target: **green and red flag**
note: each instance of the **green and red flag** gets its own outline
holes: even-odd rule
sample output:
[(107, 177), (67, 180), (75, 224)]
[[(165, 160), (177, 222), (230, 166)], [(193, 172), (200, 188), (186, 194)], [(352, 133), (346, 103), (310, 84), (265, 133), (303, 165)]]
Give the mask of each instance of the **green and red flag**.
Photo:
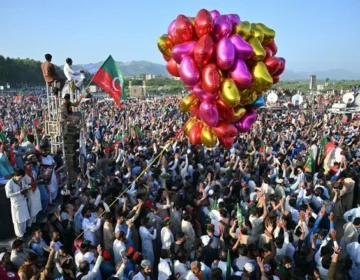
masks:
[(125, 100), (126, 98), (123, 85), (124, 83), (123, 77), (114, 59), (110, 55), (103, 64), (93, 77), (91, 80), (99, 86), (112, 97), (118, 107), (121, 108), (120, 100)]
[(313, 153), (311, 150), (307, 158), (307, 160), (305, 166), (305, 172), (310, 173), (312, 173), (313, 167)]
[(321, 163), (325, 157), (324, 153), (325, 151), (325, 147), (328, 142), (326, 138), (324, 137), (323, 137), (320, 142), (319, 153), (317, 161), (318, 166), (320, 166)]

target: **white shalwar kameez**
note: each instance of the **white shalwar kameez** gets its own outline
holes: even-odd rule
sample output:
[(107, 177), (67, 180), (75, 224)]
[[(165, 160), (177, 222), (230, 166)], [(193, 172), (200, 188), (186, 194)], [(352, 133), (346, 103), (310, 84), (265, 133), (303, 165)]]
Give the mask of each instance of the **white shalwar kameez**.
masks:
[[(34, 192), (32, 189), (28, 189), (27, 196), (27, 201), (29, 212), (30, 218), (27, 222), (27, 226), (29, 227), (34, 223), (36, 222), (36, 217), (38, 213), (42, 210), (41, 199), (40, 191), (39, 190), (37, 186)], [(32, 182), (31, 178), (27, 175), (25, 175), (25, 176), (22, 180), (24, 185), (27, 186), (31, 184)], [(33, 170), (33, 177), (35, 178), (36, 174)]]
[(156, 230), (155, 228), (152, 234), (146, 227), (142, 226), (141, 226), (139, 230), (140, 238), (141, 236), (142, 246), (142, 252), (144, 256), (144, 258), (148, 260), (151, 264), (152, 269), (153, 268), (154, 262), (154, 257), (153, 240), (157, 239), (156, 238)]
[[(49, 199), (49, 203), (56, 199), (58, 191), (58, 185), (56, 175), (54, 169), (52, 173), (52, 176), (50, 182), (49, 189), (50, 195)], [(42, 157), (42, 159), (41, 163), (45, 165), (55, 165), (55, 162), (53, 158), (49, 155), (45, 157)]]
[(21, 190), (26, 187), (23, 182), (19, 182), (19, 184), (15, 183), (14, 179), (10, 179), (5, 186), (5, 189), (7, 198), (10, 198), (11, 206), (11, 211), (12, 219), (14, 226), (14, 230), (17, 237), (21, 238), (24, 236), (26, 229), (26, 223), (30, 218), (28, 207), (25, 195), (21, 194)]

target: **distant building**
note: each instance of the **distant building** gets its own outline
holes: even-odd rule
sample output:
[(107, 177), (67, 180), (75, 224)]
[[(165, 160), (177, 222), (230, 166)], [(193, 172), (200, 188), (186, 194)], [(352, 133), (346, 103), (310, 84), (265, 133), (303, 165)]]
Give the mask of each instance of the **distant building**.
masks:
[(149, 80), (157, 78), (156, 77), (156, 75), (152, 74), (146, 74), (145, 76), (145, 80)]
[(146, 86), (145, 81), (143, 81), (143, 85), (141, 86), (136, 85), (132, 85), (131, 81), (129, 81), (129, 95), (127, 96), (132, 97), (139, 98), (141, 99), (146, 97)]

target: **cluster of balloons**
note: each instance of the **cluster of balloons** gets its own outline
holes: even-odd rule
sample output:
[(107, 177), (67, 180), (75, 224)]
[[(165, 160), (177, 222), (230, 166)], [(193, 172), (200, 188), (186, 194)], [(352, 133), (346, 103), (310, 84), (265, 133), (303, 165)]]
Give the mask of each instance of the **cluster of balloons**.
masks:
[(209, 11), (202, 9), (197, 14), (195, 18), (179, 15), (169, 26), (167, 32), (158, 39), (157, 45), (167, 63), (167, 70), (172, 76), (179, 77), (187, 86), (191, 93), (180, 102), (180, 112), (191, 112), (193, 116), (189, 118), (184, 127), (184, 131), (193, 146), (202, 143), (208, 148), (214, 147), (218, 140), (226, 149), (231, 147), (238, 132), (244, 133), (248, 131), (257, 118), (256, 110), (264, 104), (263, 92), (267, 91), (271, 86), (279, 81), (279, 77), (285, 69), (285, 59), (275, 56), (277, 52), (277, 47), (274, 41), (275, 31), (260, 23), (250, 23), (246, 21), (241, 21), (237, 14), (221, 15), (217, 10)]

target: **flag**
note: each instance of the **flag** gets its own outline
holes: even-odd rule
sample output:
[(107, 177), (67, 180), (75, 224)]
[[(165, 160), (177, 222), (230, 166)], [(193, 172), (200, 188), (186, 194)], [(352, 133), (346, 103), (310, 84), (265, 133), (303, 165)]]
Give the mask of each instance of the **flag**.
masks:
[(119, 109), (121, 106), (120, 100), (126, 99), (126, 96), (123, 90), (124, 88), (123, 86), (124, 82), (123, 77), (114, 60), (111, 55), (110, 55), (93, 77), (92, 81), (102, 88), (106, 92), (112, 97)]
[(0, 138), (1, 142), (8, 143), (8, 141), (6, 137), (3, 133), (0, 132)]
[(143, 137), (144, 135), (142, 131), (141, 131), (137, 125), (133, 125), (135, 126), (132, 126), (131, 131), (132, 129), (132, 134), (133, 138)]
[(238, 226), (241, 227), (243, 222), (243, 218), (241, 209), (239, 203), (237, 203), (237, 211), (236, 213), (238, 221)]
[(226, 274), (226, 280), (231, 280), (231, 265), (230, 250), (228, 249), (227, 255), (227, 259)]
[(22, 96), (20, 93), (13, 99), (12, 103), (21, 103)]
[(320, 165), (324, 158), (324, 155), (325, 147), (328, 141), (327, 140), (327, 139), (323, 137), (320, 142), (319, 153), (318, 157), (317, 164)]
[(311, 150), (307, 158), (307, 160), (305, 166), (305, 172), (310, 173), (312, 173), (313, 167), (313, 153)]
[(83, 67), (88, 73), (92, 75), (96, 74), (96, 72), (100, 69), (93, 64), (91, 63), (89, 64), (83, 66)]

